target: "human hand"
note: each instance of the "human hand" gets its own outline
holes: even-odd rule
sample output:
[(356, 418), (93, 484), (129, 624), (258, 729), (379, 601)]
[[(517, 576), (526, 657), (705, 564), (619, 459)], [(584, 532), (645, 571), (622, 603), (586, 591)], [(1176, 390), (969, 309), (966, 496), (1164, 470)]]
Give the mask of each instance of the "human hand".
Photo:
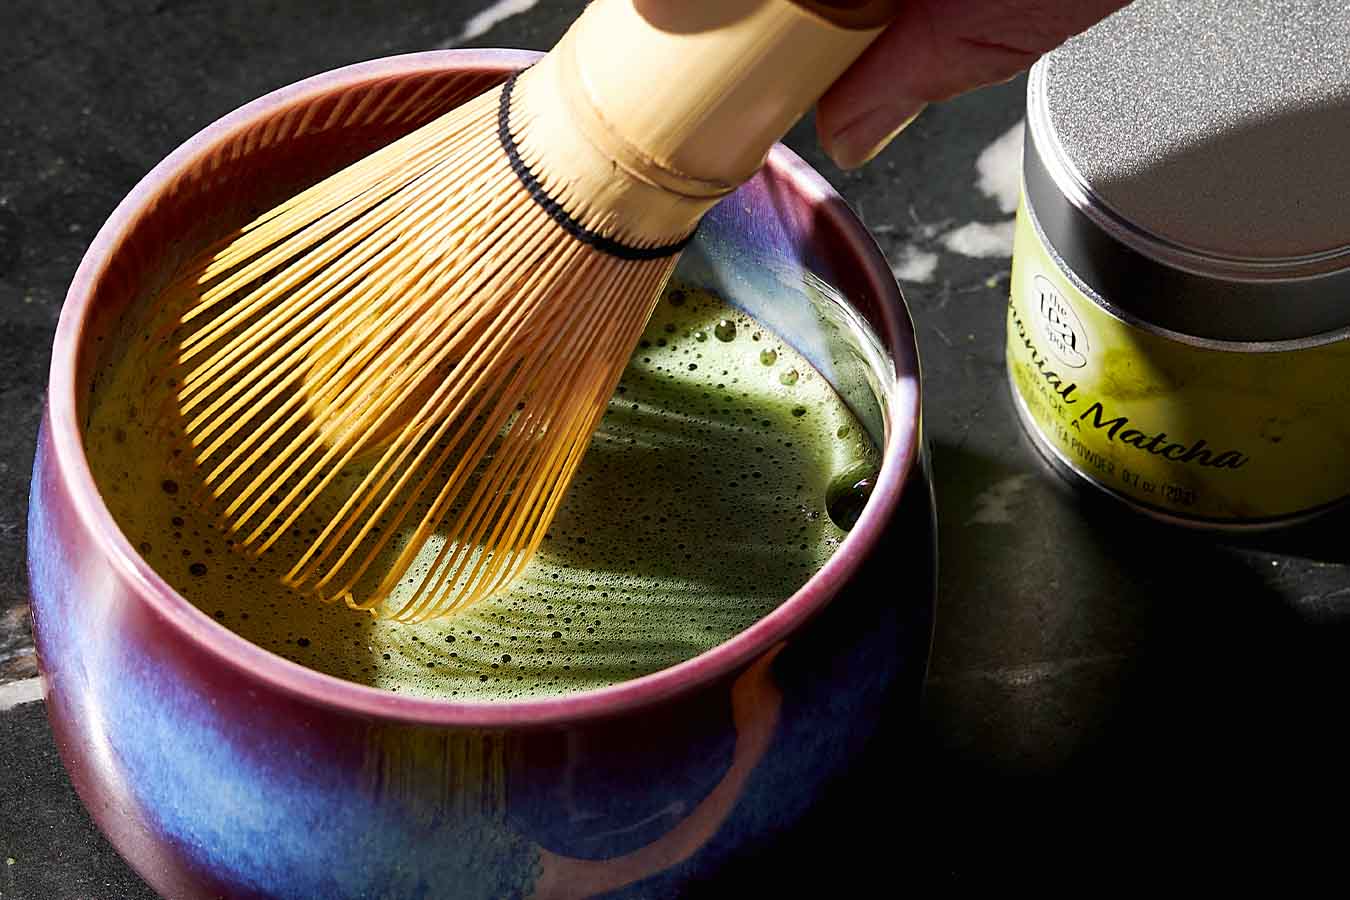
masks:
[(1028, 68), (1042, 55), (1127, 4), (1129, 0), (908, 0), (896, 19), (830, 89), (817, 105), (817, 131), (823, 148), (841, 168), (853, 169), (872, 159), (931, 102), (945, 100), (982, 86), (1006, 81)]

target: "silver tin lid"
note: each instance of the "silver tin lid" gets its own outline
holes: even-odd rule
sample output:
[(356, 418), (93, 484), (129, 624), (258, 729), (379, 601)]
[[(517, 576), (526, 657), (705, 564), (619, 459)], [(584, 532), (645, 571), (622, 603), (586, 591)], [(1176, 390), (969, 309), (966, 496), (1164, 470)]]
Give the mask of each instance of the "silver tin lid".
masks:
[(1168, 331), (1209, 341), (1252, 343), (1304, 340), (1350, 327), (1350, 3), (1288, 0), (1139, 0), (1048, 55), (1033, 68), (1028, 89), (1028, 126), (1024, 167), (1027, 196), (1043, 234), (1066, 265), (1110, 306)]

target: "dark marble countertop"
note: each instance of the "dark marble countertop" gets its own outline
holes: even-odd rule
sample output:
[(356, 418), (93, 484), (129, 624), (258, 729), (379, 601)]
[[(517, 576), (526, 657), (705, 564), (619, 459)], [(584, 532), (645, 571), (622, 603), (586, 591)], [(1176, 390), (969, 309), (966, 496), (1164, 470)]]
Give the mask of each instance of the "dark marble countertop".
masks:
[[(942, 552), (938, 620), (925, 702), (906, 748), (893, 762), (912, 774), (912, 795), (885, 808), (848, 811), (846, 827), (883, 828), (896, 850), (876, 867), (897, 877), (1046, 885), (1110, 873), (1114, 879), (1231, 865), (1239, 843), (1207, 857), (1214, 838), (1262, 845), (1240, 868), (1271, 860), (1272, 818), (1256, 812), (1258, 801), (1316, 797), (1348, 759), (1340, 721), (1347, 670), (1344, 622), (1350, 603), (1345, 514), (1276, 538), (1235, 541), (1152, 525), (1071, 490), (1049, 473), (1018, 429), (1004, 378), (1002, 341), (1024, 90), (1022, 79), (930, 109), (868, 169), (845, 174), (824, 161), (808, 122), (788, 142), (833, 181), (878, 237), (911, 304), (924, 363), (926, 426), (933, 450)], [(89, 240), (118, 201), (160, 158), (204, 125), (255, 96), (318, 71), (373, 57), (446, 45), (549, 47), (582, 3), (401, 0), (336, 4), (179, 0), (14, 0), (0, 6), (0, 118), (6, 138), (0, 146), (0, 469), (0, 898), (136, 898), (152, 896), (95, 830), (60, 767), (42, 706), (27, 619), (24, 541), (28, 484), (52, 334), (67, 285)], [(863, 864), (853, 860), (811, 860), (806, 870)]]

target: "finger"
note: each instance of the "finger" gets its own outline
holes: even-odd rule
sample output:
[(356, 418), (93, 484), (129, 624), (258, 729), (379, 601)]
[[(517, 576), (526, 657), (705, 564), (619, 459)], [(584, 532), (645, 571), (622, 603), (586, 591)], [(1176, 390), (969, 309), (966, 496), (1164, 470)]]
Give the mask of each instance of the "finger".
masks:
[(817, 132), (827, 153), (843, 168), (855, 168), (872, 158), (929, 103), (944, 100), (981, 86), (1003, 82), (1022, 72), (1046, 52), (1127, 4), (1126, 0), (913, 0), (904, 6), (899, 17), (821, 99), (817, 113)]

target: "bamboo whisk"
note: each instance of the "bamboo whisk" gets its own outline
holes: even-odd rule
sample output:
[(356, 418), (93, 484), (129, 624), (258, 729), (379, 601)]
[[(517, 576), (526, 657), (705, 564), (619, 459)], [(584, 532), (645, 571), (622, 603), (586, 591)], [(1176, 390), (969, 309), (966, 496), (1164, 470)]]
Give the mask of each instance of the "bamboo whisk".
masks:
[(499, 590), (521, 571), (545, 533), (676, 260), (704, 212), (758, 170), (770, 148), (878, 34), (896, 2), (807, 3), (784, 0), (596, 0), (540, 63), (256, 218), (188, 264), (167, 294), (182, 310), (174, 369), (176, 413), (208, 492), (238, 550), (260, 555), (288, 533), (313, 537), (283, 579), (294, 589), (406, 622), (446, 614)]

